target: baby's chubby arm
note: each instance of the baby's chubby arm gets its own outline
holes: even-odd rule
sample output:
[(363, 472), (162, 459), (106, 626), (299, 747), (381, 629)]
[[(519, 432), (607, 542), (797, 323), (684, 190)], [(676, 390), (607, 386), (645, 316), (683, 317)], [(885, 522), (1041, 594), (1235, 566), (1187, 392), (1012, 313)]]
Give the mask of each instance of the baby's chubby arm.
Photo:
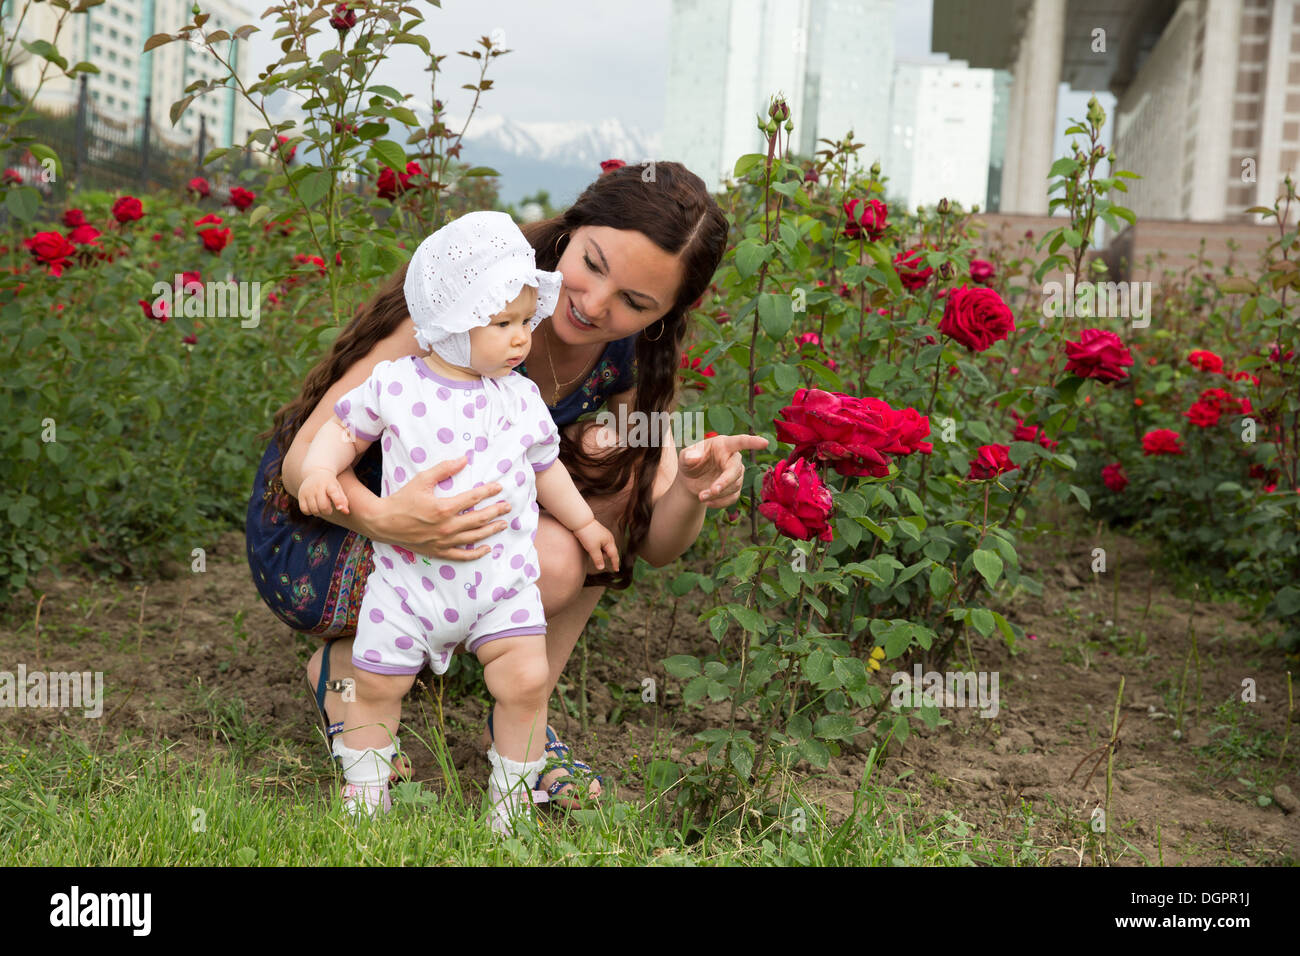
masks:
[(563, 464), (556, 459), (553, 465), (536, 474), (537, 501), (578, 538), (599, 571), (605, 571), (605, 555), (609, 556), (614, 571), (618, 571), (620, 559), (617, 544), (611, 532), (597, 521), (590, 507), (581, 496)]
[(319, 430), (308, 449), (302, 465), (302, 480), (298, 494), (299, 508), (307, 515), (329, 516), (336, 505), (343, 514), (349, 514), (348, 502), (337, 476), (352, 464), (371, 444), (346, 428), (336, 414)]

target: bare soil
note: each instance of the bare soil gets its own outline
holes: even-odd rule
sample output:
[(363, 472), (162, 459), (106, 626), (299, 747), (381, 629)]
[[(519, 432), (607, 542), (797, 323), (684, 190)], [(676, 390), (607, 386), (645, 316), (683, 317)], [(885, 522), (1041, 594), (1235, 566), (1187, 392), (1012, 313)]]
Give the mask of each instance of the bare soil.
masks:
[[(1009, 649), (1002, 641), (975, 638), (957, 651), (948, 667), (999, 673), (999, 713), (990, 719), (969, 708), (944, 708), (946, 724), (891, 743), (872, 780), (886, 789), (889, 807), (912, 825), (957, 814), (981, 840), (1039, 847), (1039, 860), (1059, 866), (1094, 863), (1093, 811), (1105, 803), (1105, 766), (1087, 778), (1110, 730), (1121, 676), (1125, 683), (1108, 821), (1119, 864), (1294, 864), (1300, 857), (1300, 810), (1283, 811), (1288, 795), (1277, 784), (1300, 790), (1294, 755), (1300, 746), (1296, 725), (1280, 770), (1273, 772), (1288, 724), (1286, 672), (1297, 664), (1263, 642), (1239, 606), (1178, 596), (1140, 542), (1106, 533), (1108, 573), (1092, 575), (1091, 540), (1043, 539), (1025, 549), (1026, 571), (1045, 585), (1042, 596), (1012, 595), (1003, 612), (1035, 637)], [(43, 601), (13, 605), (0, 628), (0, 669), (104, 671), (104, 716), (93, 721), (72, 710), (16, 709), (4, 711), (0, 740), (38, 746), (58, 738), (58, 726), (106, 748), (170, 746), (187, 760), (204, 761), (230, 746), (229, 724), (213, 715), (234, 706), (245, 726), (259, 727), (276, 754), (326, 785), (326, 751), (303, 674), (316, 640), (287, 629), (260, 601), (245, 564), (242, 535), (231, 532), (207, 553), (204, 573), (185, 568), (145, 585), (97, 580), (72, 570), (42, 575)], [(624, 797), (637, 798), (644, 787), (639, 770), (653, 753), (690, 763), (691, 734), (726, 722), (728, 703), (687, 708), (659, 662), (674, 653), (709, 654), (716, 645), (697, 616), (702, 595), (675, 599), (665, 590), (671, 572), (636, 591), (606, 596), (611, 618), (602, 633), (592, 628), (585, 651), (587, 733), (579, 720), (584, 650), (575, 652), (550, 714), (558, 733)], [(480, 680), (470, 674), (450, 682), (442, 703), (448, 744), (466, 788), (484, 785), (487, 767), (477, 746), (488, 701)], [(800, 789), (835, 823), (850, 810), (874, 734), (869, 732), (835, 756), (824, 773), (801, 764)], [(443, 784), (433, 756), (410, 732), (403, 735), (418, 780)], [(416, 731), (436, 724), (434, 698), (418, 687), (403, 712)], [(1189, 618), (1199, 654), (1199, 697), (1196, 667), (1183, 668), (1191, 645)], [(643, 678), (655, 678), (657, 703), (642, 702)], [(1254, 680), (1256, 700), (1242, 703), (1243, 679)], [(1175, 735), (1181, 689), (1184, 728)]]

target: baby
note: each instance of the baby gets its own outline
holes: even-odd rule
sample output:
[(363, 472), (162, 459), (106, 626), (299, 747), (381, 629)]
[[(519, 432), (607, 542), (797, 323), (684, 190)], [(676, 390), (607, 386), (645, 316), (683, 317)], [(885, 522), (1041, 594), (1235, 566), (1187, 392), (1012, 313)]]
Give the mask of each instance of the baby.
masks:
[(383, 441), (383, 497), (395, 493), (419, 471), (445, 459), (464, 458), (467, 466), (436, 486), (450, 496), (494, 481), (502, 484), (501, 496), (482, 502), (508, 501), (514, 518), (483, 557), (466, 561), (432, 560), (384, 542), (373, 542), (375, 565), (368, 579), (354, 646), (355, 700), (345, 702), (344, 729), (333, 741), (345, 774), (344, 806), (355, 817), (389, 809), (387, 752), (396, 736), (401, 700), (425, 664), (441, 675), (459, 643), (477, 654), (495, 704), (489, 788), (494, 831), (508, 834), (517, 818), (546, 797), (533, 791), (543, 767), (549, 675), (535, 538), (540, 504), (574, 533), (598, 569), (620, 566), (614, 535), (596, 520), (562, 463), (556, 467), (560, 437), (535, 384), (513, 370), (530, 351), (532, 328), (556, 308), (562, 274), (537, 270), (533, 250), (507, 214), (478, 211), (458, 218), (424, 240), (411, 258), (404, 291), (419, 345), (430, 354), (379, 362), (368, 380), (336, 402), (335, 415), (314, 438), (304, 462), (298, 503), (305, 514), (348, 513), (348, 502), (336, 477), (375, 441)]

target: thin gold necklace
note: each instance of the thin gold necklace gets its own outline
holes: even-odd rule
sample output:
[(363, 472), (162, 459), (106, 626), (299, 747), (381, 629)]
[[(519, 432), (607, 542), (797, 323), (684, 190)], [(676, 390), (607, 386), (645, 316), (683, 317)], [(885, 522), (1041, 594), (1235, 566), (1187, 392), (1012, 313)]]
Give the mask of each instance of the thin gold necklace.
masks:
[[(580, 374), (567, 382), (563, 383), (559, 383), (551, 355), (550, 335), (548, 339), (547, 357), (551, 372), (556, 385), (553, 391), (551, 406), (555, 406), (558, 402), (558, 397), (560, 389), (567, 387), (577, 381), (588, 373), (585, 360)], [(549, 330), (549, 324), (547, 328)]]

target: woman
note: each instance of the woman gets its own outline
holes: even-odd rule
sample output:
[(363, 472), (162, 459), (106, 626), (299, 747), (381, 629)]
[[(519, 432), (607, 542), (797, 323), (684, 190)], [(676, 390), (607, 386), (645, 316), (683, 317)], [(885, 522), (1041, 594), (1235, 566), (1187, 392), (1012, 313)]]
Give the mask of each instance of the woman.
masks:
[[(605, 586), (627, 587), (635, 555), (660, 568), (679, 557), (698, 536), (707, 507), (726, 508), (739, 498), (744, 472), (741, 450), (766, 447), (767, 440), (754, 436), (718, 436), (700, 441), (678, 456), (670, 437), (649, 447), (624, 447), (607, 429), (576, 419), (605, 407), (652, 413), (671, 410), (688, 310), (711, 282), (726, 247), (728, 222), (700, 179), (676, 162), (614, 168), (591, 184), (569, 210), (556, 217), (522, 227), (541, 269), (563, 273), (564, 283), (554, 315), (537, 330), (527, 364), (518, 368), (537, 385), (561, 433), (561, 458), (601, 523), (613, 530), (621, 545), (621, 572), (597, 574), (572, 533), (543, 512), (536, 537), (552, 690)], [(332, 639), (308, 663), (308, 679), (330, 726), (341, 713), (337, 691), (352, 673), (351, 646), (375, 538), (436, 559), (463, 560), (482, 556), (509, 520), (504, 502), (477, 510), (475, 506), (501, 490), (496, 483), (444, 499), (437, 484), (464, 466), (463, 460), (439, 462), (387, 499), (378, 497), (381, 448), (376, 443), (340, 478), (352, 513), (311, 520), (298, 511), (295, 499), (306, 449), (339, 398), (365, 380), (378, 362), (420, 353), (403, 295), (404, 265), (356, 315), (308, 377), (299, 396), (277, 412), (250, 502), (247, 527), (248, 556), (255, 584), (270, 608), (293, 628)], [(572, 779), (561, 766), (541, 780), (554, 797), (570, 792)], [(568, 753), (548, 727), (551, 753)], [(482, 738), (485, 752), (490, 742), (490, 724)]]

